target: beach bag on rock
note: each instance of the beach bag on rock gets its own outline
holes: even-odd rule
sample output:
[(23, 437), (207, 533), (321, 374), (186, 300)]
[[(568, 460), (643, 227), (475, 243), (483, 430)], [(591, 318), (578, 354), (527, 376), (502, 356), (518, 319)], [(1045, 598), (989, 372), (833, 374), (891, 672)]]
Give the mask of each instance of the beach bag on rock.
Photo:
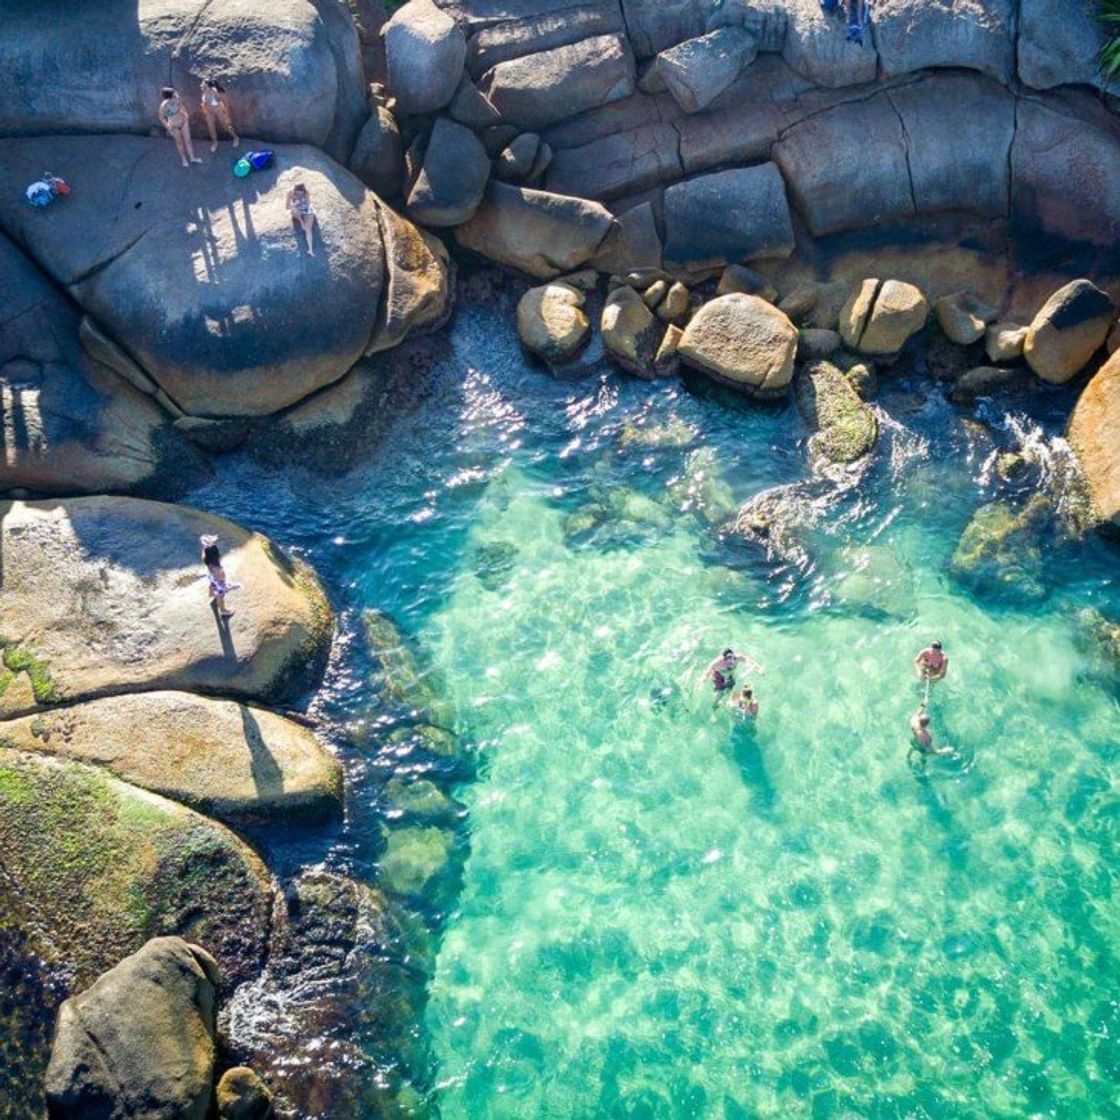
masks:
[(251, 173), (252, 169), (251, 165), (247, 159), (243, 157), (235, 161), (232, 168), (234, 176), (240, 178), (245, 178)]
[(68, 195), (70, 191), (69, 185), (62, 179), (50, 173), (44, 173), (43, 177), (29, 185), (25, 192), (25, 197), (30, 204), (37, 207), (44, 207), (53, 202), (56, 197)]
[(263, 170), (271, 166), (274, 158), (274, 152), (271, 150), (261, 150), (248, 153), (246, 157), (254, 171)]

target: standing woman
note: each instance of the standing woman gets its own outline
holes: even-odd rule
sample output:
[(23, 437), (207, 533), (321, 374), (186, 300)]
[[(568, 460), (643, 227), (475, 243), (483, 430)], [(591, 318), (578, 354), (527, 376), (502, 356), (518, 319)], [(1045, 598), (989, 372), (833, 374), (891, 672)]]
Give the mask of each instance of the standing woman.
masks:
[(287, 195), (286, 204), (292, 218), (298, 222), (306, 237), (309, 256), (315, 257), (313, 245), (313, 230), (316, 218), (315, 212), (310, 202), (309, 192), (303, 183), (296, 183)]
[(199, 538), (202, 548), (202, 559), (207, 571), (209, 593), (212, 604), (218, 611), (221, 617), (227, 619), (235, 613), (227, 607), (225, 601), (226, 594), (241, 587), (239, 583), (228, 580), (223, 567), (216, 536), (207, 534)]
[(201, 106), (211, 139), (210, 152), (215, 153), (218, 149), (217, 126), (218, 122), (232, 137), (232, 144), (236, 147), (240, 142), (232, 123), (228, 96), (223, 86), (213, 79), (207, 78), (201, 82)]
[(179, 94), (174, 88), (166, 87), (161, 90), (161, 101), (158, 112), (159, 121), (174, 140), (185, 168), (191, 163), (202, 163), (200, 159), (195, 156), (191, 139), (189, 114)]

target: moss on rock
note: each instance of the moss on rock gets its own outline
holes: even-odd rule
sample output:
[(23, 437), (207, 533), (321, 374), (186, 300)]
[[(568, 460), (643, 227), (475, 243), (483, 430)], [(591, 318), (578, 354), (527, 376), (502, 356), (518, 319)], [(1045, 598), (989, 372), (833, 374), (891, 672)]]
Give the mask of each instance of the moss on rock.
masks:
[(806, 364), (799, 372), (795, 381), (795, 391), (799, 407), (808, 424), (817, 430), (810, 443), (812, 453), (832, 463), (843, 464), (854, 462), (871, 452), (878, 438), (878, 422), (874, 413), (865, 405), (853, 384), (837, 366), (824, 360)]

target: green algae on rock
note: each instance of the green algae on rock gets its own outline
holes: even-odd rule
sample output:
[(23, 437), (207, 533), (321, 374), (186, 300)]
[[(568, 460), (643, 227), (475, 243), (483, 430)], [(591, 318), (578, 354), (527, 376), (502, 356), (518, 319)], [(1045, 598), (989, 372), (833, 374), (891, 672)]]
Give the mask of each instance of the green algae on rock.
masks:
[(950, 570), (955, 577), (978, 591), (993, 591), (1028, 600), (1043, 599), (1048, 592), (1042, 577), (1041, 529), (1052, 513), (1050, 502), (1044, 495), (1035, 492), (1020, 509), (1006, 501), (995, 501), (979, 507), (963, 532), (950, 562)]
[(0, 723), (0, 734), (9, 745), (20, 750), (53, 755), (102, 766), (121, 779), (225, 821), (247, 821), (277, 819), (321, 820), (342, 814), (342, 777), (340, 764), (307, 727), (265, 709), (178, 692), (145, 692), (99, 699)]
[[(0, 546), (3, 550), (5, 586), (0, 606), (0, 624), (8, 672), (27, 673), (33, 697), (9, 683), (0, 696), (0, 716), (22, 715), (51, 703), (157, 688), (196, 690), (273, 703), (295, 698), (316, 680), (326, 662), (332, 633), (331, 613), (321, 589), (309, 570), (291, 562), (262, 537), (209, 514), (156, 502), (116, 497), (88, 497), (61, 501), (0, 503)], [(212, 533), (220, 539), (227, 576), (243, 585), (235, 592), (237, 615), (222, 621), (208, 605), (206, 576), (199, 559), (199, 534)]]
[(817, 430), (810, 442), (811, 453), (835, 464), (852, 463), (866, 455), (873, 449), (878, 438), (878, 422), (874, 413), (862, 400), (850, 381), (838, 367), (827, 361), (817, 361), (802, 367), (795, 380), (795, 392), (798, 404), (808, 424)]
[(0, 839), (8, 887), (16, 903), (14, 921), (25, 929), (37, 953), (71, 970), (75, 985), (83, 985), (154, 935), (180, 934), (202, 945), (217, 958), (229, 988), (256, 974), (262, 965), (273, 895), (268, 875), (257, 855), (225, 828), (177, 804), (117, 780), (98, 768), (14, 750), (6, 743), (0, 747)]
[(439, 683), (421, 662), (413, 647), (393, 621), (383, 612), (370, 608), (363, 614), (363, 619), (368, 649), (377, 662), (378, 668), (372, 680), (374, 688), (388, 700), (391, 705), (424, 717), (442, 727), (452, 727), (453, 717), (446, 703), (441, 699)]

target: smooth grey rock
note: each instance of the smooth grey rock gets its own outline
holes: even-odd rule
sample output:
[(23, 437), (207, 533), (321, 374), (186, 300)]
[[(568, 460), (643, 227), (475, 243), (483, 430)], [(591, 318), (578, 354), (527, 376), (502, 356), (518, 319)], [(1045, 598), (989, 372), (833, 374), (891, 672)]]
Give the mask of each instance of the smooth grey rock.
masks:
[(1091, 85), (1117, 92), (1117, 82), (1106, 83), (1100, 70), (1099, 55), (1105, 41), (1105, 33), (1097, 19), (1092, 5), (1071, 0), (1019, 0), (1018, 75), (1024, 85), (1043, 90), (1062, 85)]
[(752, 62), (757, 54), (757, 39), (749, 32), (739, 28), (729, 27), (719, 29), (664, 50), (657, 56), (654, 67), (665, 87), (683, 111), (690, 114), (702, 111), (732, 84), (742, 70)]
[(409, 0), (392, 17), (382, 31), (385, 46), (388, 74), (388, 88), (397, 99), (399, 111), (404, 114), (420, 114), (438, 111), (450, 102), (458, 87), (466, 56), (466, 38), (456, 22), (429, 0)]
[(603, 200), (609, 200), (664, 183), (674, 182), (681, 177), (682, 170), (678, 155), (679, 133), (669, 124), (651, 124), (596, 140), (580, 147), (559, 150), (554, 153), (547, 180), (550, 190)]
[(1041, 230), (1075, 242), (1082, 242), (1111, 248), (1120, 242), (1120, 121), (1101, 105), (1098, 97), (1081, 92), (1064, 91), (1041, 98), (1023, 97), (1018, 101), (1017, 128), (1011, 154), (1012, 182), (1012, 216), (1015, 224), (1029, 231)]
[(718, 6), (716, 0), (620, 0), (626, 25), (635, 53), (642, 58), (651, 57), (666, 49), (684, 41), (701, 35), (706, 31), (708, 18)]
[(426, 148), (421, 170), (409, 193), (407, 204), (410, 216), (423, 225), (441, 227), (460, 225), (471, 217), (481, 202), (491, 170), (490, 160), (482, 144), (470, 130), (448, 118), (440, 117), (435, 123)]
[[(388, 244), (397, 219), (357, 178), (314, 147), (277, 145), (275, 166), (241, 181), (220, 161), (180, 169), (170, 140), (127, 136), (95, 137), (68, 136), (0, 141), (0, 227), (26, 246), (33, 257), (187, 414), (210, 418), (268, 415), (341, 378), (364, 353), (392, 344), (429, 315), (432, 296), (442, 310), (449, 300), (445, 262), (420, 240), (408, 261), (400, 263)], [(73, 193), (45, 215), (23, 201), (22, 187), (48, 166), (72, 166)], [(298, 180), (306, 183), (318, 218), (312, 236), (318, 255), (309, 258), (303, 232), (295, 230), (285, 204), (286, 193)], [(435, 291), (409, 288), (410, 269), (426, 259)], [(392, 330), (383, 316), (392, 311)]]
[(774, 163), (707, 174), (669, 187), (665, 193), (666, 265), (717, 266), (736, 261), (790, 256), (794, 247), (792, 223), (783, 180)]
[(510, 182), (518, 182), (529, 178), (542, 142), (536, 133), (522, 133), (499, 155), (495, 169), (495, 176), (503, 181)]
[[(1009, 151), (1015, 132), (1015, 99), (1005, 88), (986, 78), (971, 74), (938, 74), (890, 91), (888, 96), (902, 123), (914, 206), (920, 215), (960, 209), (987, 217), (1007, 217), (1010, 193)], [(868, 138), (856, 135), (856, 149)]]
[(635, 63), (626, 40), (618, 35), (600, 36), (497, 64), (480, 79), (479, 88), (498, 110), (504, 120), (522, 129), (533, 130), (631, 95), (635, 87)]
[[(0, 491), (18, 488), (51, 494), (120, 492), (177, 494), (207, 479), (208, 465), (193, 447), (171, 427), (171, 417), (153, 400), (154, 385), (135, 369), (134, 384), (91, 355), (79, 344), (79, 316), (70, 303), (7, 238), (0, 234), (0, 421), (5, 452), (0, 458)], [(119, 360), (107, 350), (101, 350), (102, 357)], [(120, 365), (129, 360), (120, 354)]]
[(394, 201), (400, 196), (402, 184), (403, 156), (400, 133), (395, 117), (387, 108), (378, 104), (360, 132), (349, 161), (349, 168), (368, 187), (387, 201)]
[[(876, 0), (872, 7), (873, 37), (879, 56), (882, 76), (889, 77), (935, 68), (965, 68), (980, 71), (1006, 85), (1013, 76), (1015, 68), (1015, 37), (1018, 4), (1013, 0)], [(1060, 24), (1066, 20), (1065, 12), (1051, 15), (1051, 23)]]
[(103, 975), (86, 991), (65, 1001), (61, 1007), (45, 1083), (51, 1116), (61, 1120), (115, 1119), (140, 1116), (170, 1120), (205, 1120), (211, 1105), (216, 1042), (217, 963), (206, 951), (177, 937), (155, 938)]
[(199, 79), (212, 74), (230, 88), (232, 119), (241, 137), (264, 137), (271, 143), (310, 143), (322, 148), (338, 160), (345, 160), (366, 115), (357, 32), (348, 13), (304, 0), (214, 0), (201, 6), (196, 0), (138, 0), (134, 3), (81, 5), (5, 2), (0, 47), (0, 136), (64, 133), (132, 133), (145, 136), (156, 127), (160, 87), (170, 84), (178, 88), (194, 114), (193, 132), (199, 138), (208, 135), (199, 110)]
[(754, 295), (770, 303), (777, 303), (778, 292), (767, 278), (753, 270), (737, 264), (729, 264), (723, 271), (717, 285), (716, 295), (739, 293)]
[(488, 99), (481, 93), (468, 75), (464, 74), (461, 79), (448, 110), (452, 119), (476, 131), (480, 131), (501, 121), (501, 115)]
[(550, 279), (579, 267), (595, 256), (614, 223), (611, 213), (597, 203), (578, 198), (491, 182), (480, 206), (470, 221), (456, 228), (456, 238), (463, 247), (542, 279)]
[(820, 87), (840, 87), (871, 82), (877, 77), (878, 59), (873, 31), (865, 35), (863, 45), (847, 42), (845, 22), (839, 18), (825, 15), (818, 0), (785, 0), (784, 6), (788, 21), (782, 53), (783, 59), (795, 70)]
[(810, 328), (801, 330), (798, 337), (797, 356), (798, 360), (811, 360), (828, 358), (840, 348), (842, 341), (839, 334), (835, 331), (824, 329)]
[(863, 101), (839, 105), (792, 127), (775, 146), (773, 157), (786, 181), (792, 202), (815, 236), (862, 228), (915, 214), (908, 159), (908, 145), (903, 126), (887, 92), (883, 92)]

